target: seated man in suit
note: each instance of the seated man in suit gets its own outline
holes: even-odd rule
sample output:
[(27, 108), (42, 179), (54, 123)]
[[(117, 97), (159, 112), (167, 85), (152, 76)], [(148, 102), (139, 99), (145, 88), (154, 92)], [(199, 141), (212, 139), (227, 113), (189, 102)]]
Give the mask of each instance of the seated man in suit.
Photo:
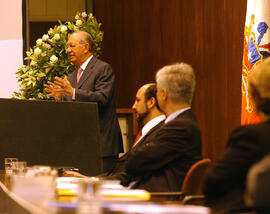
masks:
[[(132, 146), (131, 150), (135, 150), (153, 139), (157, 132), (164, 123), (165, 115), (161, 112), (157, 103), (156, 92), (157, 91), (156, 84), (147, 84), (141, 87), (137, 92), (134, 104), (132, 107), (135, 112), (136, 119), (142, 128), (135, 140)], [(131, 151), (129, 151), (119, 159), (111, 170), (107, 174), (110, 178), (115, 179), (119, 179), (121, 182), (121, 184), (126, 186), (129, 185), (130, 177), (126, 172), (126, 161)]]
[(248, 80), (248, 91), (250, 95), (257, 114), (261, 118), (262, 122), (254, 125), (245, 125), (234, 130), (231, 134), (228, 141), (227, 147), (224, 153), (212, 169), (208, 171), (204, 182), (203, 189), (208, 205), (217, 210), (230, 211), (243, 211), (247, 209), (247, 207), (244, 202), (243, 197), (246, 187), (246, 178), (249, 168), (255, 163), (262, 159), (266, 154), (270, 153), (270, 84), (270, 58), (267, 58), (255, 66), (253, 68)]
[(190, 107), (195, 88), (195, 75), (191, 66), (184, 63), (178, 63), (166, 66), (159, 70), (156, 75), (157, 87), (157, 95), (158, 103), (162, 111), (166, 114), (167, 118), (164, 125), (158, 131), (155, 137), (150, 141), (143, 144), (136, 149), (130, 151), (127, 160), (126, 166), (127, 174), (131, 176), (134, 184), (133, 188), (145, 189), (151, 192), (169, 192), (180, 191), (185, 176), (191, 165), (202, 158), (201, 153), (201, 135), (199, 127)]

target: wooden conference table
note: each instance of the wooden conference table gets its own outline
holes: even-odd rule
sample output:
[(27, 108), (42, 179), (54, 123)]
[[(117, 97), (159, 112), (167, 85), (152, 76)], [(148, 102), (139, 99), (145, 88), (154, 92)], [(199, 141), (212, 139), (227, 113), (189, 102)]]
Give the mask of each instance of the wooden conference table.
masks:
[[(3, 170), (0, 170), (0, 214), (52, 214), (71, 214), (76, 213), (76, 207), (57, 207), (57, 210), (55, 207), (42, 202), (38, 197), (33, 198), (23, 197), (13, 192), (12, 187), (11, 177), (6, 176)], [(159, 199), (155, 198), (151, 198), (149, 202), (143, 202), (147, 205), (152, 204), (158, 204), (164, 206), (168, 205), (185, 206), (180, 204), (182, 202), (176, 202), (166, 201)], [(126, 212), (112, 211), (108, 209), (102, 211), (106, 214), (113, 213), (124, 213)], [(209, 212), (212, 214), (224, 214), (221, 212)], [(142, 202), (131, 202), (133, 204), (140, 203)], [(27, 192), (27, 188), (24, 190)]]

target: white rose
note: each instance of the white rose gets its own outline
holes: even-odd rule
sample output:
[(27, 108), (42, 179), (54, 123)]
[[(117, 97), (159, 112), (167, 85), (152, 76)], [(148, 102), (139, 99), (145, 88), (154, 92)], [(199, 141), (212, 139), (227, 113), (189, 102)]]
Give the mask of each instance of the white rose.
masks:
[(26, 51), (26, 54), (28, 57), (31, 56), (32, 53), (30, 51)]
[(86, 18), (87, 16), (86, 12), (82, 12), (82, 14), (81, 14), (83, 18)]
[(91, 12), (89, 15), (89, 18), (93, 18), (93, 14)]
[(46, 43), (45, 42), (44, 46), (47, 50), (51, 49), (51, 45)]
[(36, 66), (37, 64), (37, 62), (32, 60), (30, 64), (30, 66)]
[(38, 39), (37, 41), (36, 39), (36, 43), (38, 46), (42, 45), (43, 42), (42, 39)]
[(77, 20), (76, 23), (77, 26), (81, 26), (82, 25), (82, 21), (81, 20)]
[(75, 19), (78, 20), (79, 18), (78, 14), (77, 16), (76, 14)]
[(54, 32), (52, 28), (50, 28), (48, 32), (49, 35), (53, 35)]
[(61, 32), (63, 33), (67, 31), (67, 28), (64, 24), (61, 28)]
[(60, 35), (59, 34), (55, 34), (53, 38), (55, 40), (59, 40), (60, 39)]
[(53, 54), (50, 58), (50, 62), (51, 64), (55, 64), (58, 60), (58, 58), (54, 55)]
[(42, 38), (44, 40), (42, 41), (47, 41), (49, 38), (48, 34), (44, 34)]
[(34, 50), (34, 54), (36, 57), (40, 55), (42, 51), (40, 48), (35, 48)]

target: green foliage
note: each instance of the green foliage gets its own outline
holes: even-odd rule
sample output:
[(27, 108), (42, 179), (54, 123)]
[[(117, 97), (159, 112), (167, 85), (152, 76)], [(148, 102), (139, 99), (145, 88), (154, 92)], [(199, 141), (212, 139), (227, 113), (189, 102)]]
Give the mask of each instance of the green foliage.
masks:
[(14, 92), (13, 98), (24, 99), (44, 100), (53, 99), (47, 97), (47, 93), (44, 89), (44, 85), (49, 81), (53, 81), (56, 76), (63, 78), (75, 70), (75, 66), (71, 64), (65, 51), (66, 43), (70, 34), (77, 30), (87, 31), (92, 37), (95, 43), (94, 54), (97, 58), (100, 54), (103, 37), (103, 33), (100, 29), (101, 25), (92, 14), (87, 15), (84, 11), (83, 13), (79, 13), (75, 16), (76, 22), (68, 22), (64, 25), (59, 20), (59, 24), (49, 29), (48, 34), (44, 34), (42, 38), (37, 39), (35, 46), (26, 52), (27, 57), (24, 59), (28, 60), (29, 64), (21, 66), (16, 72), (19, 86), (20, 86), (19, 92)]

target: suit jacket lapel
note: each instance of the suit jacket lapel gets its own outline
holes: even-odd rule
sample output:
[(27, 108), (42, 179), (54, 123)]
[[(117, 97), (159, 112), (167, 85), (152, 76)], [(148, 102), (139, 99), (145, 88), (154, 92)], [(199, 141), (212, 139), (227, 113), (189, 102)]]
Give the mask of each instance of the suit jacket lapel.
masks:
[(127, 156), (128, 158), (128, 153), (133, 149), (134, 149), (138, 146), (144, 144), (146, 138), (153, 132), (158, 128), (164, 124), (164, 120), (163, 120), (160, 122), (146, 133), (146, 135), (139, 141), (141, 142), (138, 142), (134, 148), (132, 148), (123, 155), (120, 159), (121, 160), (126, 160)]
[(144, 137), (143, 135), (143, 137), (134, 148), (139, 145), (142, 145), (147, 137), (158, 128), (164, 124), (164, 120), (163, 120), (160, 122), (146, 133)]
[[(90, 75), (94, 69), (95, 64), (96, 64), (97, 59), (94, 55), (92, 58), (86, 67), (86, 68), (83, 73), (81, 77), (77, 86), (79, 88), (80, 88), (85, 80), (87, 80)], [(77, 71), (76, 74), (77, 76)]]
[(78, 70), (76, 70), (76, 71), (72, 73), (69, 79), (70, 83), (72, 86), (73, 87), (75, 87), (77, 84), (77, 74)]

